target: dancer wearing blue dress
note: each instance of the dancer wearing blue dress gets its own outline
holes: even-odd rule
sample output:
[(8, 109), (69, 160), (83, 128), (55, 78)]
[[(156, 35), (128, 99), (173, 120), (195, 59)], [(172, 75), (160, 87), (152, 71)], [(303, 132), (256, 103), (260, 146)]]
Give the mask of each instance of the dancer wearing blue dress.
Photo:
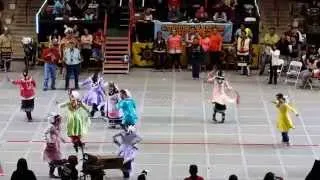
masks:
[(116, 106), (118, 109), (122, 110), (123, 116), (122, 122), (122, 126), (125, 128), (129, 126), (135, 126), (135, 123), (136, 125), (138, 119), (136, 109), (136, 103), (134, 99), (132, 98), (131, 93), (127, 90), (122, 89), (121, 91), (120, 89), (120, 97), (121, 99)]
[[(92, 110), (91, 108), (90, 116), (93, 117), (94, 117), (95, 112), (99, 111), (98, 106), (105, 101), (105, 95), (103, 78), (99, 75), (99, 72), (96, 72), (90, 77), (88, 79), (81, 83), (82, 86), (85, 86), (89, 88), (88, 92), (85, 95), (82, 99), (82, 102), (88, 106), (91, 106)], [(104, 116), (105, 115), (103, 109), (100, 109), (101, 115), (102, 116)]]

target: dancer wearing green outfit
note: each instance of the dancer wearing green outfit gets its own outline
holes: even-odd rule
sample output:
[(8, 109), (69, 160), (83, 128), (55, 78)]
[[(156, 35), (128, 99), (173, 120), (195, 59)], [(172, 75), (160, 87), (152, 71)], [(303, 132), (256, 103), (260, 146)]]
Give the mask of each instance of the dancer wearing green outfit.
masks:
[(81, 103), (81, 99), (80, 94), (76, 91), (71, 91), (70, 96), (70, 101), (59, 105), (60, 108), (67, 108), (67, 134), (71, 139), (71, 140), (74, 145), (75, 151), (78, 152), (78, 148), (80, 147), (83, 154), (83, 151), (84, 143), (81, 142), (81, 138), (85, 135), (86, 135), (90, 126), (91, 122), (89, 118), (89, 115), (90, 111), (86, 106)]

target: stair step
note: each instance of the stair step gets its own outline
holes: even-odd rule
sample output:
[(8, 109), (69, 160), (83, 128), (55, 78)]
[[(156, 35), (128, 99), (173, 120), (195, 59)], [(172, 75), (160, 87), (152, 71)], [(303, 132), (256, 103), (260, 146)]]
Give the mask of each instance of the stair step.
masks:
[(130, 43), (127, 41), (108, 41), (107, 40), (106, 45), (127, 45)]
[(106, 51), (105, 54), (112, 55), (117, 54), (121, 54), (122, 55), (123, 54), (124, 55), (128, 54), (128, 51)]
[(106, 64), (128, 64), (126, 63), (122, 60), (107, 60), (103, 63)]
[(124, 41), (122, 40), (128, 40), (128, 37), (107, 37), (107, 40), (118, 40), (116, 41), (120, 40)]
[(128, 64), (105, 64), (103, 65), (104, 69), (127, 69), (128, 68)]
[(112, 60), (117, 59), (123, 59), (124, 58), (123, 55), (105, 55), (105, 58), (108, 59), (114, 59)]
[(129, 48), (126, 46), (106, 46), (105, 49), (108, 50), (126, 50)]
[(130, 25), (126, 24), (120, 24), (120, 27), (128, 27)]
[(129, 70), (103, 70), (103, 73), (106, 74), (128, 74), (129, 72)]

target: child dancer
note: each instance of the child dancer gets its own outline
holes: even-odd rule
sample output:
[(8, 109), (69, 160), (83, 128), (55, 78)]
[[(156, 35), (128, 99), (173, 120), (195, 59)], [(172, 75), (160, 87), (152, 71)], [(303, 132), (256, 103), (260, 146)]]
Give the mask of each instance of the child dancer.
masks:
[(113, 140), (115, 144), (119, 146), (119, 156), (124, 158), (123, 167), (122, 169), (123, 173), (123, 177), (129, 179), (132, 167), (131, 163), (133, 162), (136, 155), (136, 153), (138, 149), (136, 146), (140, 141), (141, 143), (142, 138), (135, 132), (135, 128), (133, 126), (129, 126), (127, 129), (113, 136)]
[(8, 76), (8, 81), (15, 85), (19, 87), (20, 91), (21, 103), (21, 110), (26, 112), (26, 115), (29, 122), (32, 121), (32, 117), (31, 112), (33, 111), (34, 107), (34, 103), (35, 93), (36, 83), (32, 78), (32, 77), (28, 75), (28, 70), (24, 70), (22, 74), (24, 76), (20, 79), (15, 80), (11, 80)]
[(120, 98), (121, 98), (120, 102), (116, 105), (117, 109), (122, 110), (124, 116), (123, 117), (122, 124), (123, 128), (125, 128), (129, 126), (133, 126), (136, 124), (138, 117), (137, 118), (136, 108), (136, 104), (132, 97), (130, 92), (127, 90), (122, 89), (121, 91), (120, 89)]
[[(103, 79), (104, 78), (100, 77), (98, 72), (96, 72), (90, 77), (86, 80), (87, 81), (82, 82), (82, 86), (88, 86), (88, 84), (90, 88), (86, 95), (83, 97), (82, 102), (87, 105), (92, 107), (90, 114), (91, 117), (94, 117), (95, 112), (98, 111), (98, 106), (103, 102), (104, 102), (105, 93), (103, 87), (104, 86)], [(104, 116), (104, 112), (103, 110), (99, 110), (101, 111), (101, 116)]]
[(212, 82), (213, 84), (213, 88), (212, 97), (211, 101), (214, 105), (213, 121), (217, 123), (216, 117), (216, 113), (221, 113), (222, 117), (221, 123), (224, 123), (225, 119), (226, 103), (230, 102), (231, 103), (237, 102), (238, 105), (239, 103), (239, 98), (240, 98), (237, 92), (233, 90), (234, 94), (235, 92), (235, 97), (230, 97), (232, 96), (228, 95), (228, 91), (232, 91), (232, 88), (227, 80), (226, 81), (224, 75), (223, 71), (219, 70), (216, 76), (213, 75), (215, 71), (210, 72), (208, 75), (208, 82)]
[[(60, 141), (65, 142), (61, 135), (61, 129), (60, 125), (61, 123), (61, 119), (62, 119), (60, 115), (55, 113), (52, 113), (48, 119), (49, 119), (50, 125), (46, 130), (44, 135), (45, 137), (46, 142), (46, 146), (44, 150), (43, 155), (44, 160), (48, 162), (49, 164), (49, 174), (50, 178), (58, 178), (54, 174), (55, 169), (57, 165), (59, 165), (62, 160), (61, 156), (60, 143)], [(58, 168), (59, 175), (61, 175), (61, 168)]]
[(107, 100), (103, 106), (101, 107), (104, 111), (106, 115), (109, 120), (109, 125), (114, 128), (117, 125), (121, 124), (122, 118), (123, 116), (122, 111), (116, 108), (117, 103), (120, 102), (120, 93), (117, 86), (116, 86), (114, 82), (109, 82), (108, 85), (108, 93)]
[(277, 127), (281, 133), (282, 135), (282, 142), (283, 144), (289, 146), (289, 144), (290, 146), (288, 133), (290, 129), (294, 128), (294, 125), (289, 114), (289, 111), (293, 112), (297, 115), (295, 116), (299, 116), (298, 112), (292, 107), (288, 104), (287, 100), (284, 96), (283, 94), (279, 93), (276, 96), (276, 101), (273, 101), (273, 102), (278, 110), (277, 121)]
[(73, 144), (76, 152), (78, 152), (78, 148), (80, 147), (83, 154), (84, 143), (82, 143), (81, 139), (83, 135), (87, 134), (89, 126), (90, 126), (90, 120), (89, 116), (88, 118), (89, 110), (85, 105), (84, 106), (80, 100), (80, 94), (76, 91), (71, 91), (70, 96), (70, 101), (59, 105), (60, 108), (67, 108), (68, 113), (67, 114), (67, 133), (68, 137), (70, 137)]

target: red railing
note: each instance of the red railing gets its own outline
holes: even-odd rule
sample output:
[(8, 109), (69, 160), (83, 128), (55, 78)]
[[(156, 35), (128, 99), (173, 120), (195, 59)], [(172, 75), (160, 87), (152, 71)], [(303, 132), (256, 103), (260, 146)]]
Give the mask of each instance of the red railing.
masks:
[(134, 0), (129, 0), (128, 4), (129, 8), (129, 21), (128, 36), (128, 42), (129, 58), (131, 55), (131, 51), (132, 37), (131, 39), (132, 35), (132, 31), (135, 23), (135, 13)]
[(108, 21), (108, 15), (106, 11), (105, 10), (104, 25), (103, 29), (103, 33), (105, 40), (105, 41), (102, 46), (101, 49), (102, 47), (101, 51), (104, 58), (105, 50), (105, 44), (107, 39), (107, 35)]
[(274, 8), (276, 12), (276, 26), (279, 27), (280, 23), (280, 10), (278, 2), (278, 0), (274, 0)]

